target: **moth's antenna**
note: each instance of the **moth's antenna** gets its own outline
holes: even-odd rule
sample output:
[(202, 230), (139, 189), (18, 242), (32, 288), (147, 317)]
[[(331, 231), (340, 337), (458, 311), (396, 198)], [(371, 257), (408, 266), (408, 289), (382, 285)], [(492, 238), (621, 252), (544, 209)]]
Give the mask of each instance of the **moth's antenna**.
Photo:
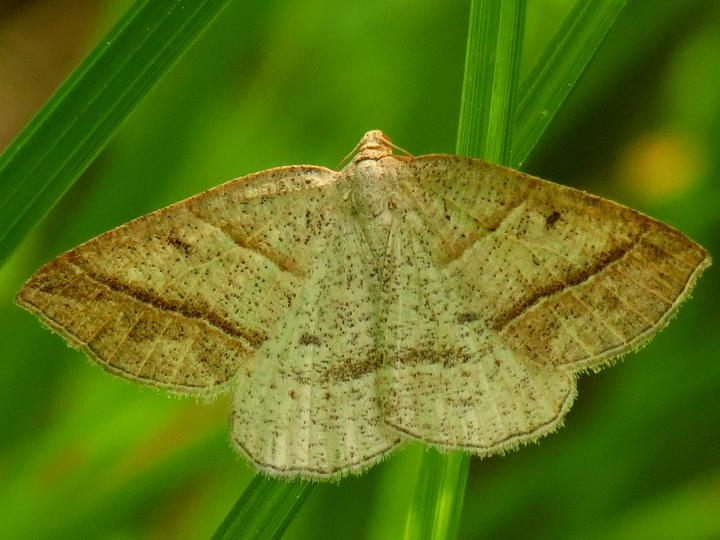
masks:
[[(353, 148), (339, 163), (337, 167), (339, 169), (351, 161), (358, 153), (371, 155), (375, 158), (393, 154), (386, 149), (396, 150), (405, 156), (413, 157), (410, 153), (404, 149), (394, 144), (385, 134), (378, 130), (372, 130), (365, 133), (361, 139)], [(378, 156), (377, 152), (381, 153)]]
[(351, 161), (351, 158), (356, 154), (362, 143), (360, 140), (340, 161), (335, 168), (339, 170)]
[(409, 157), (413, 157), (413, 154), (412, 154), (403, 148), (393, 143), (392, 141), (388, 140), (389, 145), (392, 149), (397, 151), (405, 156)]

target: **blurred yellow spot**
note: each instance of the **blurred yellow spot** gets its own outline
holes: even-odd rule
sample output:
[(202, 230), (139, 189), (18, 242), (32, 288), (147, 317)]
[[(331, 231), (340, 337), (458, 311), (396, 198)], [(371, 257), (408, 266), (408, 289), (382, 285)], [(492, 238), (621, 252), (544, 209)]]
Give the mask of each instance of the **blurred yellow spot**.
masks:
[(623, 186), (631, 190), (635, 196), (655, 202), (680, 196), (698, 181), (704, 168), (703, 153), (698, 143), (679, 132), (647, 132), (629, 144), (620, 160), (618, 177)]

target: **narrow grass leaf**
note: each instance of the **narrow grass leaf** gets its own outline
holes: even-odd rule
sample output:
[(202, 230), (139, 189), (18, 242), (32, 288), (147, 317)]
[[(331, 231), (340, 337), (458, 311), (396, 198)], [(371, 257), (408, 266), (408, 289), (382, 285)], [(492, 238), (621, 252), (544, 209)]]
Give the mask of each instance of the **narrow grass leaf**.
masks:
[(432, 448), (427, 448), (421, 458), (412, 501), (407, 515), (404, 539), (409, 540), (417, 538), (450, 539), (457, 537), (469, 466), (469, 458), (464, 452), (442, 453)]
[(627, 0), (608, 0), (599, 2), (578, 2), (570, 13), (521, 87), (520, 98), (515, 114), (515, 129), (512, 147), (512, 157), (508, 163), (511, 167), (520, 168), (563, 103), (593, 57), (624, 7)]
[(264, 476), (256, 475), (241, 496), (214, 535), (212, 540), (251, 539), (263, 540), (280, 538), (316, 484), (303, 482), (289, 482), (277, 481)]
[[(477, 156), (495, 162), (517, 167), (525, 160), (585, 69), (624, 6), (625, 0), (594, 3), (578, 3), (555, 36), (523, 87), (517, 100), (516, 93), (524, 20), (525, 2), (503, 3), (488, 0), (479, 0), (472, 3), (457, 146), (458, 154)], [(411, 508), (408, 514), (405, 537), (454, 538), (457, 533), (469, 460), (463, 453), (441, 454), (428, 450), (422, 461)]]
[(515, 96), (521, 56), (522, 40), (525, 23), (525, 1), (500, 2), (493, 0), (478, 0), (471, 5), (470, 22), (457, 144), (457, 153), (479, 157), (498, 163), (506, 163), (511, 148), (510, 141)]
[(88, 166), (136, 104), (230, 0), (170, 0), (163, 2), (137, 1), (125, 15), (73, 73), (0, 157), (0, 265), (4, 262), (21, 240), (46, 214)]
[[(513, 114), (520, 63), (526, 4), (525, 0), (500, 1), (496, 0), (475, 0), (471, 5), (463, 89), (456, 151), (460, 154), (480, 157), (503, 164), (508, 161), (512, 131)], [(404, 538), (456, 538), (459, 526), (469, 465), (469, 457), (463, 451), (444, 454), (429, 449), (422, 457), (412, 501), (407, 517)]]

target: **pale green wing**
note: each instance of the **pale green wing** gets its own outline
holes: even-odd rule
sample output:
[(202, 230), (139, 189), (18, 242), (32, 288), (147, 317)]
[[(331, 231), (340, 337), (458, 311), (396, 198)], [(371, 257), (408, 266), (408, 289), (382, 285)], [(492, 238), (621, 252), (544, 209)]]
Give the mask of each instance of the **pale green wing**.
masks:
[(114, 229), (70, 251), (45, 265), (26, 283), (17, 296), (17, 301), (111, 372), (127, 378), (185, 393), (212, 393), (222, 389), (235, 374), (245, 375), (252, 369), (254, 352), (265, 342), (279, 320), (285, 317), (315, 258), (324, 246), (319, 230), (328, 230), (337, 172), (320, 167), (280, 167), (237, 179)]
[(377, 372), (382, 360), (377, 348), (379, 278), (369, 247), (352, 218), (348, 202), (338, 202), (338, 214), (331, 240), (317, 258), (293, 305), (270, 339), (258, 350), (255, 368), (249, 378), (242, 383), (235, 394), (233, 418), (233, 437), (236, 447), (265, 471), (274, 475), (331, 478), (366, 468), (380, 459), (401, 441), (401, 436), (383, 423), (377, 390)]
[(380, 372), (380, 393), (383, 404), (385, 421), (399, 431), (442, 447), (469, 449), (477, 453), (488, 453), (509, 447), (553, 429), (571, 403), (575, 392), (572, 376), (562, 370), (550, 370), (523, 360), (500, 341), (469, 308), (457, 279), (433, 259), (429, 244), (432, 238), (418, 214), (408, 211), (400, 212), (392, 236), (392, 249), (386, 269), (386, 283), (384, 351), (387, 359)]
[(472, 448), (483, 454), (502, 450), (518, 442), (533, 439), (558, 425), (574, 394), (573, 370), (599, 367), (607, 360), (637, 346), (664, 325), (710, 261), (702, 248), (673, 229), (620, 205), (513, 171), (474, 160), (438, 155), (408, 160), (408, 176), (401, 181), (397, 198), (406, 205), (397, 209), (402, 221), (394, 229), (386, 341), (389, 363), (382, 375), (387, 422), (403, 432), (446, 446)]

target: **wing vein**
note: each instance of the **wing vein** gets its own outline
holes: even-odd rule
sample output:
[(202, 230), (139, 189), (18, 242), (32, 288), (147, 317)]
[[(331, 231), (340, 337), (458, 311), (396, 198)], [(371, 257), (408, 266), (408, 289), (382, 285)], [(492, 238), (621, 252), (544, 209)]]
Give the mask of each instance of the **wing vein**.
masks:
[[(567, 280), (560, 280), (537, 290), (528, 298), (523, 298), (495, 318), (490, 325), (493, 330), (500, 331), (528, 310), (546, 298), (554, 296), (558, 293), (578, 286), (597, 275), (605, 269), (623, 259), (640, 240), (636, 239), (628, 243), (617, 247), (609, 251), (601, 253), (597, 260), (588, 268), (580, 269), (571, 274)], [(514, 241), (521, 241), (509, 235), (505, 236)], [(562, 258), (564, 258), (561, 254), (557, 254)]]
[(232, 339), (240, 339), (243, 345), (255, 347), (259, 347), (267, 338), (264, 331), (247, 328), (239, 327), (210, 312), (202, 312), (182, 307), (182, 303), (163, 298), (154, 292), (127, 284), (114, 277), (101, 275), (82, 267), (79, 261), (73, 261), (73, 264), (84, 270), (89, 278), (117, 293), (127, 296), (142, 304), (150, 306), (158, 310), (178, 314), (188, 319), (202, 321), (210, 327), (218, 330)]

